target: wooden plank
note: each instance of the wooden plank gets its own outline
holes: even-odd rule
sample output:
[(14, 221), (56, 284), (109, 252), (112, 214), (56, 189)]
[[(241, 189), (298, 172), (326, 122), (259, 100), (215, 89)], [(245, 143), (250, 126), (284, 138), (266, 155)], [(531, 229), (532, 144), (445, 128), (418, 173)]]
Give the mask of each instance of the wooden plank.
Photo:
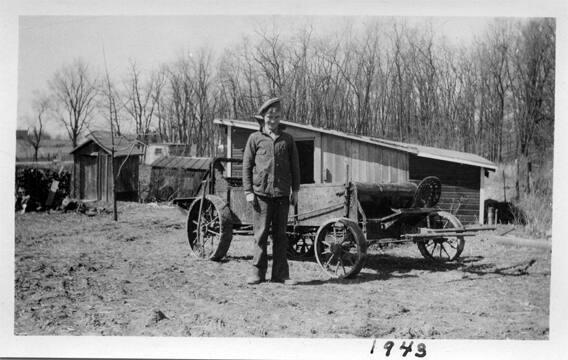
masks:
[[(477, 216), (478, 213), (477, 210), (467, 209), (462, 209), (461, 206), (457, 214), (457, 215), (472, 216)], [(450, 207), (445, 207), (438, 204), (437, 207), (438, 207), (442, 210), (450, 212)]]
[(352, 174), (351, 179), (353, 181), (361, 181), (362, 175), (362, 168), (364, 167), (360, 158), (360, 142), (355, 142), (351, 141), (351, 165), (352, 163), (351, 174)]
[(383, 182), (381, 178), (381, 176), (383, 165), (381, 155), (378, 149), (378, 148), (373, 146), (369, 150), (369, 160), (373, 162), (374, 163), (373, 170), (369, 179), (371, 183), (379, 183)]
[(322, 137), (321, 133), (318, 133), (314, 141), (314, 170), (313, 168), (314, 176), (314, 182), (317, 183), (321, 183), (323, 182), (322, 175)]
[(354, 140), (346, 140), (340, 139), (340, 141), (342, 141), (344, 145), (344, 163), (343, 168), (344, 173), (348, 168), (349, 174), (345, 173), (344, 176), (344, 182), (348, 180), (349, 179), (353, 179), (353, 160), (352, 153), (354, 144)]
[(371, 175), (374, 171), (375, 166), (377, 165), (370, 159), (370, 155), (369, 148), (370, 150), (370, 145), (365, 143), (362, 143), (361, 157), (362, 157), (364, 163), (361, 181), (364, 182), (369, 181)]
[(407, 153), (400, 152), (398, 153), (399, 157), (400, 165), (399, 167), (400, 171), (400, 177), (401, 181), (406, 182), (410, 181), (409, 180), (409, 166), (408, 162), (409, 156)]
[[(298, 213), (301, 214), (320, 209), (335, 205), (344, 201), (344, 184), (304, 184), (300, 187), (298, 206)], [(341, 217), (344, 215), (344, 209), (343, 208), (327, 213), (317, 217), (300, 222), (302, 225), (313, 226), (319, 226), (325, 221), (332, 218)], [(293, 214), (292, 209), (290, 214)]]
[(462, 196), (464, 197), (473, 199), (478, 200), (479, 192), (480, 191), (472, 191), (474, 190), (467, 191), (463, 190), (463, 189), (459, 191), (454, 191), (448, 190), (444, 185), (442, 188), (442, 196), (448, 197), (449, 198), (453, 198), (457, 196)]
[(336, 154), (335, 161), (335, 178), (334, 182), (339, 182), (344, 183), (346, 179), (345, 168), (346, 161), (345, 152), (345, 142), (340, 139), (336, 137), (333, 137), (334, 146), (335, 154)]
[(463, 225), (470, 224), (478, 223), (478, 218), (477, 216), (463, 215), (458, 214), (456, 217), (458, 218)]
[(398, 178), (398, 172), (396, 155), (393, 150), (389, 151), (388, 150), (389, 156), (389, 166), (391, 182), (396, 183), (400, 181)]
[(85, 156), (83, 161), (84, 163), (84, 175), (85, 173), (84, 182), (84, 199), (89, 200), (97, 200), (97, 157)]
[[(477, 204), (467, 204), (462, 203), (459, 207), (460, 211), (471, 211), (477, 213), (478, 209)], [(443, 202), (439, 202), (437, 205), (438, 207), (446, 209), (455, 208), (457, 208), (458, 204), (456, 203)]]

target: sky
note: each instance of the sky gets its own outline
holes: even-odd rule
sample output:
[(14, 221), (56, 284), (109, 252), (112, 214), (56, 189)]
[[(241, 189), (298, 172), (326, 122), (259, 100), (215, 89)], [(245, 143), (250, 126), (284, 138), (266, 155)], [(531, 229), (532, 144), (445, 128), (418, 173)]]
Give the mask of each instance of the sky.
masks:
[[(291, 34), (307, 24), (313, 25), (315, 34), (327, 34), (350, 22), (358, 24), (376, 20), (385, 22), (404, 19), (409, 25), (432, 26), (436, 34), (444, 36), (452, 43), (468, 43), (476, 36), (480, 36), (494, 19), (489, 17), (435, 17), (419, 18), (415, 17), (339, 16), (256, 16), (203, 15), (199, 16), (21, 16), (19, 21), (18, 90), (18, 128), (28, 128), (34, 119), (31, 104), (38, 91), (47, 92), (49, 81), (57, 70), (77, 58), (83, 58), (95, 72), (104, 70), (105, 59), (111, 76), (120, 78), (133, 60), (142, 72), (151, 70), (174, 59), (183, 51), (195, 51), (203, 47), (208, 47), (218, 54), (224, 49), (240, 43), (244, 36), (253, 36), (257, 28), (276, 26), (284, 34)], [(64, 132), (61, 125), (51, 121), (46, 125), (47, 131), (55, 134)]]

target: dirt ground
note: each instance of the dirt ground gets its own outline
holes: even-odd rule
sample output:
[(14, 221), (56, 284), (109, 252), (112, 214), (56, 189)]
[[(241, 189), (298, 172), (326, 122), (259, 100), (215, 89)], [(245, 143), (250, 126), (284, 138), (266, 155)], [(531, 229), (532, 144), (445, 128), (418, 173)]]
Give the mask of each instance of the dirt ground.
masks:
[(460, 261), (443, 265), (434, 265), (423, 259), (415, 245), (409, 244), (381, 250), (373, 249), (366, 266), (355, 280), (330, 281), (314, 261), (290, 261), (291, 276), (300, 282), (295, 287), (266, 282), (252, 287), (245, 284), (251, 260), (251, 237), (234, 237), (227, 262), (219, 263), (196, 259), (190, 255), (185, 235), (183, 214), (175, 207), (147, 204), (119, 203), (119, 223), (113, 222), (111, 213), (91, 217), (75, 213), (36, 213), (16, 214), (15, 265), (15, 335), (118, 335), (248, 337), (346, 337), (469, 339), (549, 339), (550, 249), (498, 245), (480, 236), (468, 239)]

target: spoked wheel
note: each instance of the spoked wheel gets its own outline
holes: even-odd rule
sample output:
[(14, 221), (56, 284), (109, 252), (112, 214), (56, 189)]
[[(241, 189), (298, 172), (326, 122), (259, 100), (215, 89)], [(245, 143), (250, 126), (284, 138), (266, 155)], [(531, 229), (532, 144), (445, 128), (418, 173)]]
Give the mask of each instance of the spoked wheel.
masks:
[(441, 182), (438, 177), (430, 176), (423, 179), (419, 184), (415, 193), (412, 207), (433, 207), (438, 203), (441, 196), (441, 190), (442, 186)]
[[(464, 248), (465, 244), (464, 236), (443, 236), (445, 237), (436, 238), (418, 242), (417, 245), (420, 252), (424, 258), (438, 262), (443, 262), (452, 261), (458, 258), (461, 254)], [(427, 227), (433, 229), (442, 229), (463, 228), (462, 224), (455, 216), (450, 213), (442, 211), (441, 211), (429, 216)]]
[(229, 248), (232, 237), (232, 223), (229, 209), (223, 200), (216, 196), (212, 195), (207, 195), (201, 206), (202, 199), (198, 198), (192, 203), (189, 209), (187, 224), (187, 229), (188, 239), (192, 254), (199, 258), (208, 258), (212, 260), (219, 260), (225, 256)]
[(327, 222), (320, 227), (317, 233), (314, 246), (316, 259), (321, 268), (329, 275), (334, 278), (353, 278), (358, 274), (364, 265), (366, 254), (366, 243), (364, 235), (356, 223), (348, 219), (343, 218), (341, 219), (334, 219)]
[(314, 253), (314, 235), (312, 231), (311, 233), (299, 234), (289, 236), (288, 257), (289, 259), (298, 260), (302, 260), (313, 259)]

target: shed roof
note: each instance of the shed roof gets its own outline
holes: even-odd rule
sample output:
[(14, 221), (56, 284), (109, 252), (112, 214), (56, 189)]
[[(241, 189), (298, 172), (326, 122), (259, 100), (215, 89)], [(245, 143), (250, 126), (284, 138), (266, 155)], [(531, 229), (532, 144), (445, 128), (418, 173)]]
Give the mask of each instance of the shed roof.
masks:
[[(140, 144), (133, 135), (121, 135), (114, 137), (114, 143), (115, 157), (128, 156), (134, 156), (143, 155), (144, 152)], [(94, 142), (110, 155), (113, 147), (113, 140), (110, 132), (104, 131), (94, 131), (90, 132), (86, 141), (79, 145), (70, 152), (73, 153), (90, 143)]]
[(188, 170), (203, 171), (209, 170), (210, 163), (211, 159), (209, 158), (190, 157), (174, 156), (167, 156), (156, 159), (151, 165), (152, 167), (161, 168), (180, 168)]
[[(495, 171), (497, 168), (494, 163), (478, 155), (470, 153), (432, 147), (414, 144), (400, 142), (373, 137), (346, 133), (341, 131), (325, 129), (317, 127), (286, 121), (281, 121), (286, 127), (297, 128), (309, 131), (318, 132), (367, 143), (397, 150), (416, 155), (420, 157), (429, 158), (480, 167)], [(232, 126), (254, 130), (258, 130), (258, 126), (257, 122), (239, 120), (225, 119), (215, 119), (213, 123), (221, 125)]]

